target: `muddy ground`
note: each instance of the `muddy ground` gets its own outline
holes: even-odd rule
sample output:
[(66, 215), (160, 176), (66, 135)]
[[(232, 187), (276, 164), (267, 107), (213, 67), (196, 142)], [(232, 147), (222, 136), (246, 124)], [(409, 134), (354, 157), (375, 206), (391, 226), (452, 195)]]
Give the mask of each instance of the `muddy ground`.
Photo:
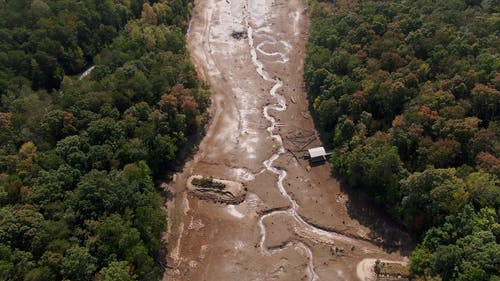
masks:
[[(409, 241), (408, 236), (369, 203), (364, 196), (341, 185), (331, 173), (331, 168), (328, 164), (312, 167), (302, 157), (305, 149), (321, 145), (310, 114), (302, 77), (304, 53), (308, 25), (306, 5), (300, 0), (197, 0), (187, 38), (193, 61), (201, 78), (211, 85), (212, 93), (211, 121), (207, 133), (194, 156), (166, 187), (176, 196), (167, 203), (169, 228), (165, 238), (168, 244), (167, 270), (162, 280), (288, 280), (357, 280), (357, 264), (367, 258), (404, 261)], [(195, 174), (243, 182), (248, 189), (245, 201), (238, 205), (215, 204), (189, 196), (186, 191), (186, 179)]]

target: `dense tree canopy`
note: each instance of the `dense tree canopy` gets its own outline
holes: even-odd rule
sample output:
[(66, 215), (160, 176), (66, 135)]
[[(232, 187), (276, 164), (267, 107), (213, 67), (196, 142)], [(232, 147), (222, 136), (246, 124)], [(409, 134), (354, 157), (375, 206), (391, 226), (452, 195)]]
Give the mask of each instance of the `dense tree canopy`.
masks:
[[(0, 265), (0, 280), (157, 280), (160, 269), (160, 234), (167, 228), (161, 192), (154, 186), (153, 179), (162, 177), (165, 171), (172, 168), (181, 151), (185, 149), (189, 138), (200, 132), (205, 120), (205, 111), (208, 105), (208, 91), (197, 79), (185, 48), (184, 33), (188, 22), (190, 0), (156, 1), (35, 0), (25, 1), (0, 1)], [(96, 64), (90, 75), (82, 79), (75, 76), (91, 64)]]
[(500, 59), (499, 55), (500, 39), (499, 1), (433, 1), (427, 0), (405, 1), (312, 1), (311, 6), (312, 19), (304, 74), (309, 95), (317, 122), (334, 149), (332, 160), (334, 168), (350, 186), (364, 189), (422, 240), (411, 258), (413, 274), (423, 276), (439, 276), (444, 280), (499, 280), (499, 258), (500, 172)]

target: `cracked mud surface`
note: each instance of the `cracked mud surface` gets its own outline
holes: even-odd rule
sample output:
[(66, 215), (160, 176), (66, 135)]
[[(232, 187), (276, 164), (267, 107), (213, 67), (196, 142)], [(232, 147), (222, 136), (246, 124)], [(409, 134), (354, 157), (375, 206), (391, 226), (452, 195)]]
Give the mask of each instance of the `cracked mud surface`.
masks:
[[(168, 186), (176, 198), (168, 203), (169, 230), (165, 238), (168, 243), (167, 270), (162, 280), (357, 280), (357, 263), (369, 257), (400, 261), (405, 259), (398, 246), (408, 244), (407, 235), (393, 226), (368, 204), (364, 205), (354, 192), (347, 192), (331, 174), (328, 164), (310, 168), (299, 150), (320, 145), (308, 107), (302, 76), (303, 55), (307, 29), (307, 12), (301, 0), (195, 0), (193, 19), (188, 32), (188, 46), (199, 75), (211, 85), (212, 93), (211, 124), (197, 152)], [(186, 192), (186, 179), (195, 174), (243, 182), (249, 190), (246, 199), (239, 205), (216, 204), (191, 197)]]

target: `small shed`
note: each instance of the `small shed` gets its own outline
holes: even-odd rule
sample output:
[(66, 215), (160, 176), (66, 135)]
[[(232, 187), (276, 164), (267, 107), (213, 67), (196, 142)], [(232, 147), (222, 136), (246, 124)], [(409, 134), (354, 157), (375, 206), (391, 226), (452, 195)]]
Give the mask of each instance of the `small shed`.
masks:
[(312, 148), (308, 150), (309, 155), (311, 164), (312, 163), (317, 163), (321, 162), (326, 161), (326, 157), (327, 155), (326, 151), (324, 147), (315, 147), (317, 148)]

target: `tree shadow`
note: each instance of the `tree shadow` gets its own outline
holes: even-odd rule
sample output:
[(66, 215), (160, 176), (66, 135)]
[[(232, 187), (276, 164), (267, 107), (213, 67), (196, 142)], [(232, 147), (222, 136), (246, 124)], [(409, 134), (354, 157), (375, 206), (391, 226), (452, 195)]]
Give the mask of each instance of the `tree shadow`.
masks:
[[(199, 148), (200, 144), (207, 132), (210, 122), (209, 120), (205, 126), (187, 137), (186, 145), (180, 148), (175, 159), (168, 165), (160, 167), (160, 171), (154, 179), (156, 188), (162, 193), (165, 202), (173, 199), (175, 195), (172, 191), (165, 188), (163, 188), (163, 184), (172, 182), (174, 174), (182, 172), (187, 162), (193, 159)], [(157, 280), (160, 280), (164, 276), (166, 271), (174, 269), (168, 262), (168, 247), (166, 239), (162, 238), (161, 241), (161, 245), (157, 254), (154, 258), (154, 263), (160, 267)], [(166, 235), (167, 230), (161, 235)]]
[[(353, 188), (349, 186), (343, 181), (341, 176), (335, 172), (329, 163), (331, 170), (331, 176), (339, 181), (341, 191), (348, 195), (349, 200), (346, 204), (348, 213), (351, 218), (356, 220), (362, 225), (370, 229), (370, 233), (368, 233), (369, 240), (375, 243), (384, 250), (390, 253), (400, 251), (402, 255), (409, 256), (416, 245), (416, 235), (409, 232), (401, 222), (386, 211), (385, 207), (375, 203), (374, 197), (373, 199), (363, 190)], [(313, 123), (321, 142), (326, 149), (330, 149), (332, 137), (332, 133), (326, 131), (319, 125), (318, 118), (312, 105), (311, 96), (307, 94), (308, 102), (308, 109), (313, 119)], [(310, 163), (311, 168), (312, 167), (321, 165), (325, 163)], [(308, 92), (304, 84), (303, 91)]]
[(179, 149), (176, 156), (169, 164), (159, 167), (159, 171), (154, 179), (157, 186), (159, 186), (165, 182), (171, 182), (173, 175), (177, 173), (182, 172), (186, 163), (194, 158), (194, 156), (197, 152), (200, 144), (207, 132), (206, 133), (207, 128), (205, 127), (196, 132), (192, 134), (187, 136), (186, 145), (178, 148)]
[(415, 247), (416, 238), (414, 234), (409, 233), (403, 224), (386, 211), (385, 207), (374, 202), (376, 201), (364, 191), (359, 189), (355, 189), (349, 186), (341, 180), (339, 175), (332, 171), (332, 177), (339, 180), (341, 191), (348, 195), (349, 200), (346, 203), (347, 210), (350, 217), (356, 220), (362, 225), (370, 229), (368, 236), (369, 240), (373, 242), (389, 253), (400, 251), (402, 255), (409, 256)]

